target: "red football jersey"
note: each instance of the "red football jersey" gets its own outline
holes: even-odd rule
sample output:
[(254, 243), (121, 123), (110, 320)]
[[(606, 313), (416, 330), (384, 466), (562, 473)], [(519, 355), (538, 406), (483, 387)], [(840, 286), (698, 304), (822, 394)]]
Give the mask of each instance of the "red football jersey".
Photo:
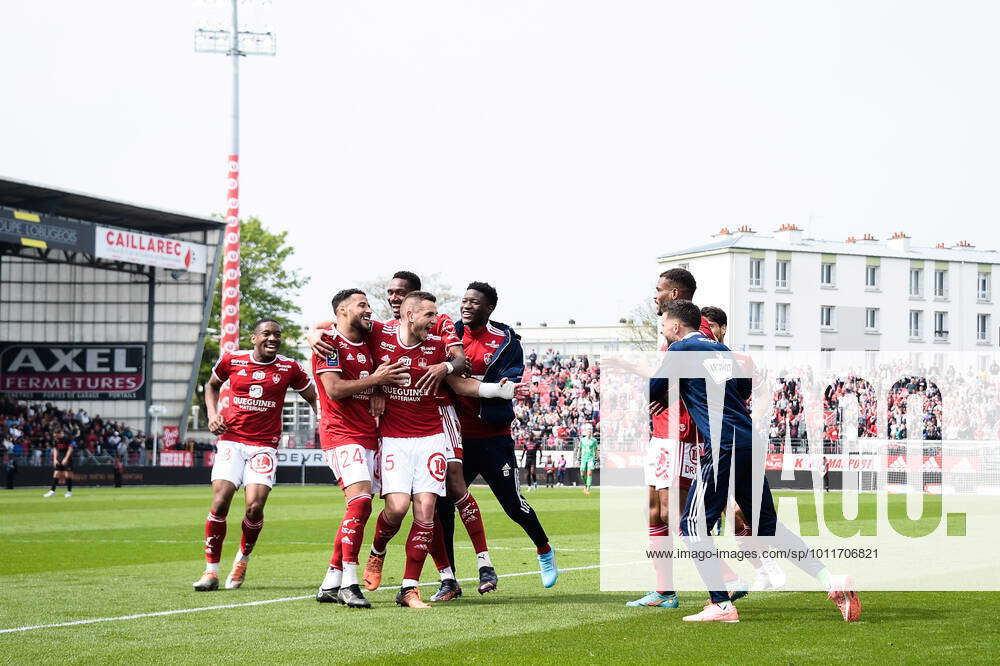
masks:
[(337, 400), (331, 399), (322, 386), (320, 374), (337, 371), (344, 380), (356, 380), (369, 376), (374, 369), (374, 365), (370, 350), (365, 341), (353, 343), (338, 332), (333, 337), (323, 334), (323, 341), (335, 347), (334, 353), (325, 357), (313, 354), (311, 359), (312, 371), (315, 377), (321, 410), (320, 429), (321, 449), (328, 450), (344, 444), (358, 444), (369, 450), (378, 450), (376, 423), (369, 411), (369, 400), (375, 389), (371, 387), (359, 393)]
[(409, 380), (404, 386), (388, 385), (381, 387), (387, 399), (386, 409), (381, 421), (381, 433), (383, 437), (406, 438), (424, 437), (444, 432), (438, 397), (412, 387), (426, 372), (427, 367), (447, 360), (446, 343), (440, 336), (431, 335), (423, 342), (410, 347), (404, 346), (399, 339), (398, 327), (375, 325), (369, 338), (370, 349), (375, 356), (375, 366), (402, 361), (409, 369)]
[(311, 383), (311, 378), (296, 361), (279, 354), (269, 363), (260, 363), (253, 358), (253, 350), (241, 350), (224, 353), (213, 368), (213, 374), (223, 382), (228, 380), (232, 397), (230, 404), (221, 409), (228, 427), (219, 439), (251, 445), (277, 447), (280, 441), (282, 426), (282, 410), (286, 394), (289, 389), (300, 391), (305, 390)]
[[(444, 342), (446, 348), (457, 345), (463, 345), (462, 341), (457, 337), (454, 322), (450, 316), (444, 313), (438, 313), (436, 321), (430, 332), (433, 335), (440, 337)], [(451, 405), (453, 401), (453, 397), (450, 391), (443, 387), (437, 395), (438, 404), (444, 406)], [(400, 319), (394, 319), (384, 325), (390, 327), (399, 327)], [(462, 372), (463, 368), (456, 368), (457, 371)], [(443, 360), (448, 360), (447, 357)]]
[[(660, 414), (652, 417), (652, 436), (656, 438), (676, 438), (683, 442), (690, 443), (700, 442), (699, 433), (682, 401), (678, 400), (676, 404), (679, 411), (679, 437), (671, 437), (669, 430), (670, 417), (668, 409), (663, 410)], [(702, 316), (699, 331), (711, 340), (716, 340), (707, 319)], [(660, 350), (665, 351), (668, 345), (663, 344)]]
[[(505, 340), (504, 332), (488, 324), (478, 332), (472, 331), (469, 326), (464, 327), (462, 341), (467, 359), (471, 362), (473, 377), (481, 380), (493, 359), (493, 355)], [(459, 396), (457, 400), (457, 409), (460, 421), (462, 437), (474, 439), (496, 437), (510, 434), (510, 424), (499, 426), (488, 424), (478, 417), (480, 404), (479, 399)]]

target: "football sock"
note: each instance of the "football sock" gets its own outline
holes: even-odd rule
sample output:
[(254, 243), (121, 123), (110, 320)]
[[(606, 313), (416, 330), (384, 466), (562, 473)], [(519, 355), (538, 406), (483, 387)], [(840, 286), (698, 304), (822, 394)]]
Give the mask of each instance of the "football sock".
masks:
[(342, 574), (342, 570), (331, 566), (328, 570), (321, 585), (321, 589), (329, 589), (339, 587), (341, 586)]
[(371, 496), (366, 494), (357, 496), (348, 501), (344, 517), (338, 532), (338, 538), (340, 542), (340, 548), (345, 574), (346, 574), (348, 564), (357, 565), (363, 538), (365, 525), (371, 513)]
[(54, 479), (52, 482), (51, 489), (52, 492), (55, 492), (56, 489), (59, 481)]
[(386, 519), (384, 510), (377, 517), (375, 532), (372, 547), (372, 551), (380, 555), (384, 554), (388, 543), (398, 532), (401, 525), (397, 524), (393, 525)]
[(479, 554), (489, 550), (488, 548), (484, 524), (478, 504), (473, 496), (468, 492), (454, 504), (458, 511), (462, 521), (466, 528), (475, 551)]
[(210, 512), (206, 520), (205, 527), (205, 535), (206, 537), (204, 549), (207, 563), (216, 565), (214, 570), (217, 570), (221, 555), (223, 542), (226, 535), (226, 516), (217, 514)]
[(67, 492), (72, 492), (73, 482), (72, 478), (67, 478), (66, 483), (67, 488)]
[(347, 587), (358, 584), (357, 569), (358, 565), (357, 562), (351, 563), (345, 562), (343, 570), (342, 583), (343, 587)]
[(488, 551), (485, 551), (477, 553), (477, 563), (479, 568), (486, 567), (493, 567), (490, 556)]
[[(418, 581), (423, 565), (428, 553), (427, 544), (431, 543), (433, 538), (434, 524), (414, 520), (405, 544), (406, 561), (404, 569), (404, 579)], [(404, 587), (408, 586), (404, 582)]]
[(548, 553), (552, 550), (550, 544), (546, 543), (544, 545), (536, 547), (536, 551), (538, 555), (543, 555)]
[(252, 552), (263, 526), (263, 516), (259, 521), (254, 522), (245, 517), (242, 523), (242, 534), (239, 553), (239, 559), (246, 562)]
[[(672, 585), (672, 561), (665, 557), (653, 557), (653, 564), (656, 580), (657, 590), (660, 594), (667, 595), (673, 594)], [(670, 537), (669, 529), (666, 524), (650, 524), (649, 528), (650, 550), (654, 552), (660, 552), (672, 549), (672, 541)]]
[(443, 581), (449, 579), (455, 580), (455, 576), (453, 570), (449, 567), (439, 570), (440, 580)]
[(444, 536), (443, 527), (439, 521), (435, 521), (433, 529), (433, 539), (431, 545), (430, 552), (436, 568), (440, 571), (447, 569), (451, 570), (451, 562), (448, 556)]
[(832, 585), (831, 586), (832, 581), (831, 580), (832, 576), (829, 570), (825, 567), (816, 574), (816, 578), (822, 583), (827, 590), (831, 589)]

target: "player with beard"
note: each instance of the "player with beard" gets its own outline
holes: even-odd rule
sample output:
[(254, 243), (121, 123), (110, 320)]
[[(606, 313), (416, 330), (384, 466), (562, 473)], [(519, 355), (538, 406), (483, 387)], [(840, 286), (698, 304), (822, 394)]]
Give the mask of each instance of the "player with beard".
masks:
[[(436, 397), (421, 380), (436, 364), (447, 363), (446, 341), (431, 333), (438, 319), (435, 296), (427, 292), (415, 291), (408, 294), (401, 303), (399, 324), (394, 326), (374, 325), (368, 343), (378, 365), (400, 363), (407, 368), (407, 381), (402, 386), (388, 385), (382, 387), (388, 401), (381, 425), (382, 439), (380, 474), (385, 507), (378, 518), (370, 557), (365, 569), (365, 581), (368, 590), (379, 585), (388, 542), (397, 532), (412, 502), (414, 520), (406, 544), (406, 562), (401, 588), (395, 602), (401, 606), (423, 609), (430, 607), (421, 600), (417, 586), (424, 561), (433, 544), (436, 500), (445, 494), (447, 467), (446, 453), (450, 445)], [(519, 385), (504, 379), (496, 383), (462, 377), (452, 370), (444, 381), (459, 396), (512, 400)]]
[[(517, 464), (510, 427), (514, 417), (512, 404), (508, 401), (487, 398), (459, 397), (458, 406), (464, 450), (463, 480), (468, 486), (478, 476), (482, 476), (508, 516), (523, 529), (535, 545), (543, 587), (551, 587), (556, 583), (558, 572), (554, 551), (536, 513), (520, 493)], [(475, 378), (488, 382), (507, 380), (519, 382), (524, 372), (524, 358), (519, 336), (508, 326), (490, 319), (499, 299), (496, 290), (486, 282), (471, 282), (461, 301), (461, 320), (456, 326), (456, 333), (460, 335)], [(450, 514), (442, 513), (442, 520), (453, 520)]]
[[(288, 389), (298, 391), (316, 412), (316, 391), (310, 377), (297, 362), (277, 353), (281, 345), (281, 325), (273, 319), (262, 319), (254, 324), (250, 339), (254, 349), (222, 353), (204, 390), (210, 431), (219, 436), (212, 474), (213, 497), (205, 528), (206, 540), (205, 544), (206, 570), (200, 579), (192, 585), (196, 591), (218, 590), (218, 570), (222, 547), (226, 532), (226, 519), (233, 496), (241, 485), (245, 486), (246, 510), (242, 526), (241, 544), (226, 583), (226, 589), (240, 588), (244, 581), (249, 557), (262, 530), (265, 504), (275, 480), (277, 462), (274, 455), (281, 439), (283, 406)], [(219, 391), (228, 379), (233, 400), (225, 409), (219, 410)]]
[(332, 298), (332, 307), (336, 317), (336, 328), (324, 341), (335, 349), (327, 357), (313, 354), (311, 363), (319, 393), (321, 416), (319, 431), (324, 456), (344, 492), (346, 503), (345, 513), (338, 529), (328, 571), (317, 594), (317, 601), (341, 603), (351, 608), (371, 608), (360, 589), (357, 568), (365, 527), (371, 512), (373, 493), (378, 493), (378, 437), (371, 403), (374, 390), (384, 385), (402, 385), (409, 378), (402, 363), (382, 364), (376, 370), (366, 342), (372, 328), (371, 311), (365, 293), (358, 289), (344, 289)]

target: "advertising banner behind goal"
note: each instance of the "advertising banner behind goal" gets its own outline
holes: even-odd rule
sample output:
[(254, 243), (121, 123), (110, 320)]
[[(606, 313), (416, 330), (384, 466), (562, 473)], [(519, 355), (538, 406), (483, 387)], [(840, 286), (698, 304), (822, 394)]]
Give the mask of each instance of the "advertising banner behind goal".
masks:
[(207, 272), (207, 247), (203, 244), (162, 236), (141, 233), (119, 229), (97, 226), (95, 234), (95, 256), (99, 258), (153, 266), (161, 268), (203, 273)]
[(144, 400), (146, 396), (146, 344), (142, 343), (34, 343), (0, 342), (0, 391), (17, 399), (34, 400), (74, 399), (81, 400)]

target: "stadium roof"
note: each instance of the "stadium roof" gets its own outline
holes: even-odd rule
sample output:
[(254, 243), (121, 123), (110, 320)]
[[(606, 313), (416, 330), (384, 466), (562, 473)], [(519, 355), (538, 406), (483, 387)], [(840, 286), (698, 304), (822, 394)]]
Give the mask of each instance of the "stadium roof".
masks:
[(712, 254), (733, 250), (765, 250), (887, 257), (947, 261), (962, 261), (972, 263), (987, 263), (1000, 264), (1000, 252), (993, 250), (979, 250), (973, 246), (927, 247), (909, 245), (905, 248), (890, 246), (886, 240), (867, 240), (860, 238), (852, 242), (817, 239), (803, 237), (796, 240), (752, 232), (738, 232), (719, 234), (714, 242), (662, 254), (658, 257), (659, 261), (673, 260), (694, 255)]
[(114, 226), (148, 233), (167, 234), (219, 229), (225, 225), (221, 221), (182, 213), (151, 208), (132, 203), (102, 198), (91, 195), (0, 177), (0, 205), (40, 213), (85, 221), (97, 224)]

